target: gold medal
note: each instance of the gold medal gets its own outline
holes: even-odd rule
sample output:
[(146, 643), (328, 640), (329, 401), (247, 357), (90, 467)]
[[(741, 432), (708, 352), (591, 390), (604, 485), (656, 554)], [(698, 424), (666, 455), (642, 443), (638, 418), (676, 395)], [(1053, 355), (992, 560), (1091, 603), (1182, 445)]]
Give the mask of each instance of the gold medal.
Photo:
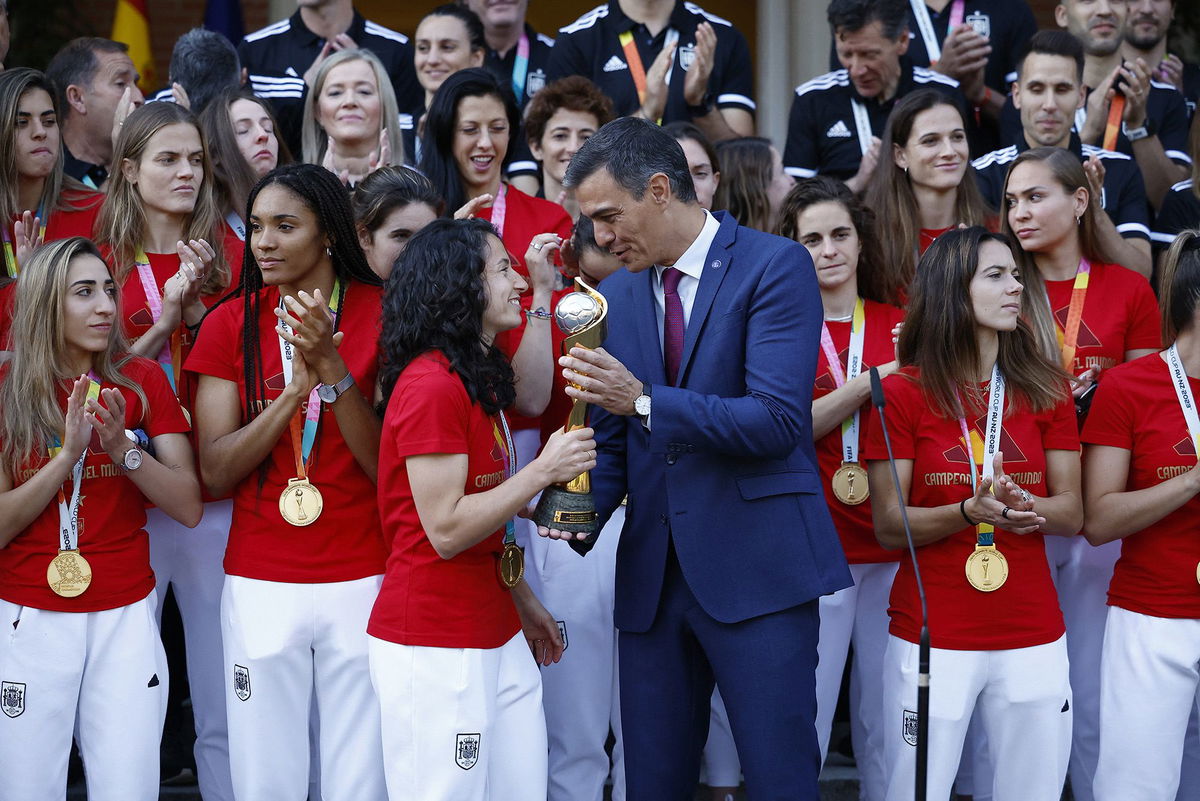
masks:
[(992, 592), (1003, 586), (1008, 578), (1009, 570), (1006, 557), (993, 546), (983, 545), (978, 545), (966, 561), (965, 568), (966, 577), (971, 586), (982, 592)]
[(292, 478), (281, 495), (279, 501), (279, 511), (284, 520), (294, 526), (300, 527), (310, 525), (318, 519), (323, 510), (323, 499), (319, 490), (305, 478)]
[(524, 569), (524, 563), (523, 550), (514, 543), (506, 543), (499, 560), (498, 569), (500, 579), (506, 588), (513, 589), (518, 585), (523, 577)]
[(52, 560), (47, 569), (47, 581), (52, 591), (62, 597), (72, 598), (81, 595), (89, 587), (93, 577), (92, 570), (86, 559), (76, 550), (60, 550), (56, 557)]
[(869, 491), (866, 472), (861, 465), (855, 462), (845, 462), (835, 471), (830, 481), (835, 497), (845, 505), (858, 505), (868, 499)]
[(1200, 583), (1200, 563), (1197, 564), (1196, 574), (1198, 583)]

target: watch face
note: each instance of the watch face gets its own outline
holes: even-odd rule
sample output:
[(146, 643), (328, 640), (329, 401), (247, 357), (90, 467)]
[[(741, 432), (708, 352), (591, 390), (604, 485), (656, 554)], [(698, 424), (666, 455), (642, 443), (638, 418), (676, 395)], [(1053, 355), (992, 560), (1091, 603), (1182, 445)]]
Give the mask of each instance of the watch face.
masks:
[(123, 462), (123, 467), (127, 470), (136, 470), (142, 465), (142, 454), (137, 448), (133, 448), (126, 452)]
[(320, 384), (317, 389), (317, 394), (321, 401), (325, 403), (332, 403), (337, 400), (338, 394), (335, 388), (332, 386), (324, 384)]
[(651, 408), (651, 398), (647, 395), (641, 395), (635, 399), (635, 410), (639, 415), (644, 416), (649, 415)]

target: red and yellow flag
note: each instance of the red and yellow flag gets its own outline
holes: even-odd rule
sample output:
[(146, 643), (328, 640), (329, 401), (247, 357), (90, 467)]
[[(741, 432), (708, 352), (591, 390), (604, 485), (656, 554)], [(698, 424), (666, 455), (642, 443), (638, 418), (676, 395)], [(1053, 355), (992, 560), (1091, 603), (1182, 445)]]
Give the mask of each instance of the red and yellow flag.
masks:
[(144, 94), (157, 90), (153, 56), (151, 48), (149, 23), (146, 0), (117, 0), (111, 39), (126, 44), (129, 49), (128, 53), (140, 77), (139, 86)]

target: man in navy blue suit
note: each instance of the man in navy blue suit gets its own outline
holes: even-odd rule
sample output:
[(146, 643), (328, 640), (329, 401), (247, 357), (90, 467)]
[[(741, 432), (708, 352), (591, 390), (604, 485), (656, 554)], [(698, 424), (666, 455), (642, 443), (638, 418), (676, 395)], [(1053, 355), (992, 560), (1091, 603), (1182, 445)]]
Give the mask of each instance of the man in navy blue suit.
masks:
[[(819, 752), (814, 728), (819, 596), (850, 586), (851, 579), (819, 485), (811, 428), (811, 396), (823, 310), (809, 252), (799, 244), (739, 226), (732, 217), (710, 215), (698, 204), (685, 156), (673, 137), (644, 120), (623, 118), (604, 126), (572, 159), (565, 180), (594, 224), (596, 239), (628, 267), (603, 283), (609, 307), (607, 341), (596, 351), (577, 348), (561, 359), (573, 396), (592, 404), (600, 455), (591, 482), (602, 523), (627, 494), (627, 516), (617, 555), (615, 622), (619, 629), (620, 679), (628, 797), (631, 801), (681, 801), (694, 796), (714, 679), (725, 701), (751, 799), (818, 799)], [(572, 535), (540, 528), (542, 535), (564, 538)]]

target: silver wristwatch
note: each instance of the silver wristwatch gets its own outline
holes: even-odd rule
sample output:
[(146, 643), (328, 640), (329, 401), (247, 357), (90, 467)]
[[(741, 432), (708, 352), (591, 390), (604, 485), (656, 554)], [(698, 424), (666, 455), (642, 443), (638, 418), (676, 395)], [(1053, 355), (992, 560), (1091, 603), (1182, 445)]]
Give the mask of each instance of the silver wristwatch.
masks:
[(333, 385), (325, 384), (318, 384), (317, 391), (318, 396), (323, 403), (330, 404), (334, 403), (337, 399), (351, 388), (355, 383), (352, 373), (348, 373), (345, 377)]
[(1135, 128), (1128, 128), (1123, 126), (1123, 132), (1127, 139), (1132, 143), (1147, 138), (1152, 135), (1149, 126), (1143, 122), (1142, 126)]
[(141, 450), (135, 445), (125, 452), (122, 462), (123, 468), (127, 471), (133, 471), (138, 469), (142, 465), (143, 459)]
[(643, 383), (642, 390), (642, 394), (635, 398), (634, 405), (635, 413), (644, 421), (649, 418), (651, 411), (651, 404), (650, 385)]

